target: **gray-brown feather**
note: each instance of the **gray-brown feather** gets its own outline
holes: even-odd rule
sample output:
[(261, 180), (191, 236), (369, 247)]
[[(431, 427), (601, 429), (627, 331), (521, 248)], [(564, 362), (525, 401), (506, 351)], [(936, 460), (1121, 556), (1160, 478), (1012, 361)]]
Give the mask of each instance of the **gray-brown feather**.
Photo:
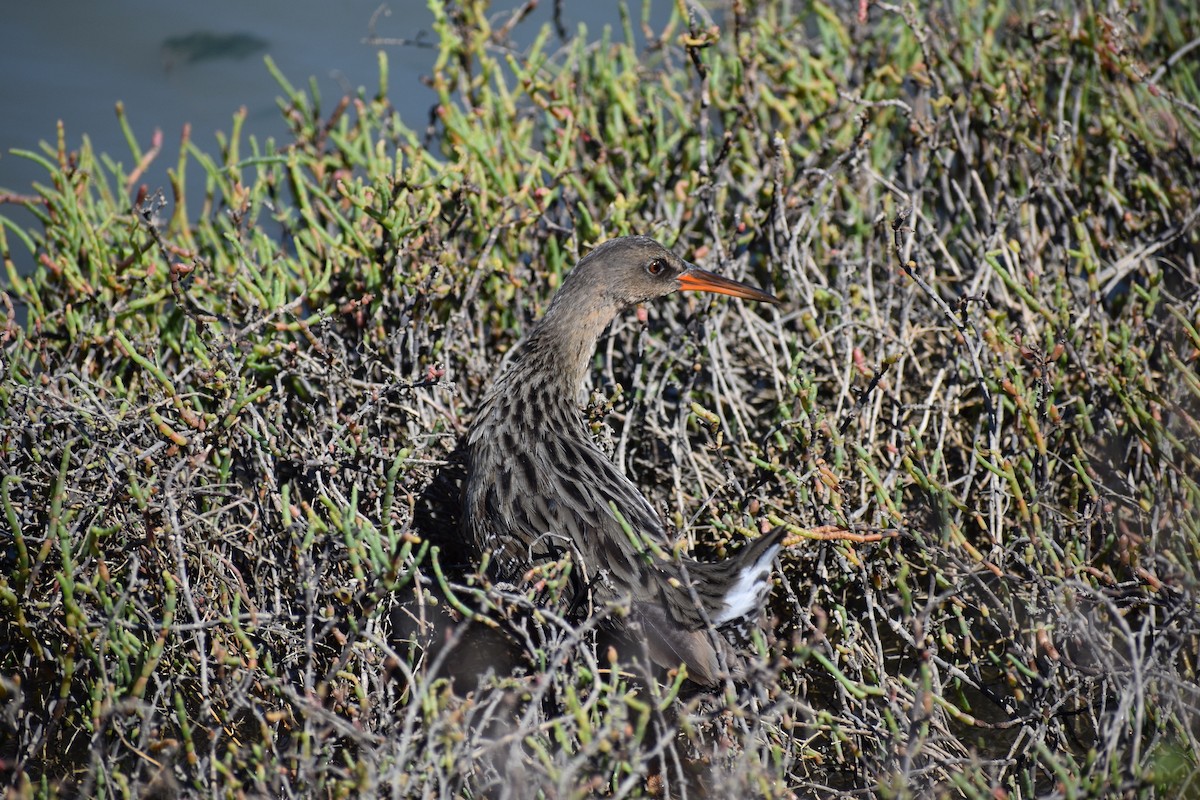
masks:
[[(653, 258), (669, 259), (672, 268), (680, 272), (686, 265), (652, 240), (635, 237), (599, 247), (569, 275), (541, 322), (518, 349), (481, 404), (468, 435), (464, 495), (464, 531), (479, 552), (490, 552), (495, 577), (515, 583), (534, 565), (570, 552), (582, 569), (576, 575), (598, 602), (629, 602), (632, 620), (642, 626), (651, 658), (664, 667), (686, 663), (693, 680), (710, 685), (719, 677), (717, 648), (728, 649), (705, 623), (744, 625), (755, 617), (768, 591), (770, 565), (779, 548), (780, 535), (763, 536), (729, 560), (707, 563), (688, 559), (666, 561), (634, 543), (639, 539), (669, 550), (667, 532), (647, 500), (590, 439), (576, 401), (598, 337), (622, 306), (677, 289), (673, 278), (659, 286), (630, 270), (628, 275), (604, 272)], [(726, 592), (746, 575), (741, 600), (755, 611), (730, 620)], [(631, 537), (612, 511), (615, 506), (635, 535)]]

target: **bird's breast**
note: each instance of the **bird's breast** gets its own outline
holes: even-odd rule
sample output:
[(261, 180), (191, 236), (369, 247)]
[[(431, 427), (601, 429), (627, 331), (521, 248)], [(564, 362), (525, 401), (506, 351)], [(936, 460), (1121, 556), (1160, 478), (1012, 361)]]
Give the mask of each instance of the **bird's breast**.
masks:
[(638, 558), (625, 527), (665, 545), (665, 531), (646, 499), (588, 437), (578, 408), (572, 403), (530, 403), (541, 399), (513, 389), (494, 393), (484, 405), (468, 437), (468, 468), (464, 515), (469, 534), (479, 549), (491, 551), (501, 571), (512, 576), (525, 572), (534, 564), (570, 551), (586, 571), (597, 570), (614, 561), (613, 553), (623, 551), (622, 562)]

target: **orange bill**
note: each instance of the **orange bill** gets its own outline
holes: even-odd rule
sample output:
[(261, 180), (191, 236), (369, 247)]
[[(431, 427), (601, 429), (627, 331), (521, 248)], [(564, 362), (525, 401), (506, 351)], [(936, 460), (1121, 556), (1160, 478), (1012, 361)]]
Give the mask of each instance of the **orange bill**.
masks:
[(678, 277), (681, 289), (724, 294), (745, 299), (780, 304), (782, 301), (768, 293), (748, 285), (699, 268), (692, 265)]

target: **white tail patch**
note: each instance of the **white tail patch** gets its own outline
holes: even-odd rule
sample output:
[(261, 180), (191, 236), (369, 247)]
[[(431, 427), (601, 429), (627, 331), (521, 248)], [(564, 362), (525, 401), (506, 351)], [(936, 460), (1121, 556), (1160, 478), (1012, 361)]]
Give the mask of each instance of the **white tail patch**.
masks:
[(743, 568), (738, 574), (736, 580), (726, 593), (723, 599), (724, 608), (713, 621), (715, 625), (721, 626), (746, 617), (760, 607), (769, 588), (769, 580), (772, 563), (780, 548), (776, 545), (764, 552), (757, 561)]

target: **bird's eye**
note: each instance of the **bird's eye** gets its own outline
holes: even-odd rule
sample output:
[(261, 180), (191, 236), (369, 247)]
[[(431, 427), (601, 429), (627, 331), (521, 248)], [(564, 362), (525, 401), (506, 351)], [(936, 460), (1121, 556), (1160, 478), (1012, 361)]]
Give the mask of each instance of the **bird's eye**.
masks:
[(649, 274), (653, 276), (660, 276), (666, 271), (667, 267), (666, 261), (663, 259), (655, 259), (647, 265), (646, 269)]

